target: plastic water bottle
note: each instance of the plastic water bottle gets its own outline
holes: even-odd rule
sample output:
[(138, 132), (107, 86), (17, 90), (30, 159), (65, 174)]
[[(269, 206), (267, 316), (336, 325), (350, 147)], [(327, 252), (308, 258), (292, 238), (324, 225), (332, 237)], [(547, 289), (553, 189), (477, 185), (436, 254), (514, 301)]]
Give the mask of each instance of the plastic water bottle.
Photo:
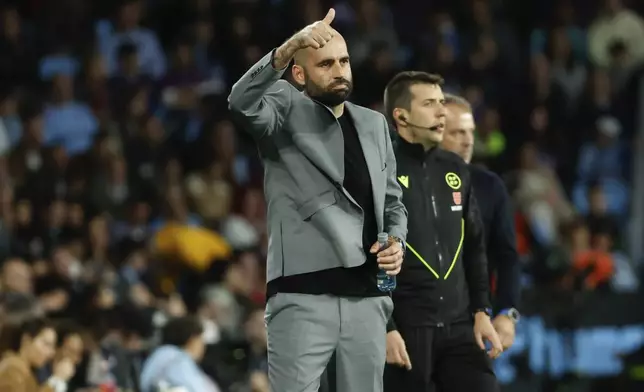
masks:
[[(385, 292), (392, 292), (396, 287), (396, 277), (387, 275), (386, 271), (379, 269), (377, 276), (377, 286), (380, 291)], [(380, 250), (384, 249), (388, 244), (389, 234), (384, 232), (377, 235), (377, 239), (380, 246)]]

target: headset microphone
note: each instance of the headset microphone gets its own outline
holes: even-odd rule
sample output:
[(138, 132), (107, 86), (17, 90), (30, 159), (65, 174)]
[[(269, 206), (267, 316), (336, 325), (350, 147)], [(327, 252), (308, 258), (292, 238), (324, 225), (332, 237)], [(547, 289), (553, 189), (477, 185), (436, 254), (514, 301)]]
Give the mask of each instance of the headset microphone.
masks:
[(404, 115), (400, 115), (398, 118), (402, 121), (405, 122), (410, 125), (417, 128), (432, 131), (438, 131), (439, 127), (438, 125), (437, 125), (430, 127), (423, 126), (417, 125), (408, 121)]

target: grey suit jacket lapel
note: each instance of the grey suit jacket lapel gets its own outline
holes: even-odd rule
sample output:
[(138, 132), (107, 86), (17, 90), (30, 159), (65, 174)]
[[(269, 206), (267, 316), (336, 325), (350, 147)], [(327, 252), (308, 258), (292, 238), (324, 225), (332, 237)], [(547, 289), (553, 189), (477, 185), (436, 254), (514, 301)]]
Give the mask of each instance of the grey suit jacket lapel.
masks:
[(342, 184), (344, 180), (343, 138), (341, 130), (331, 110), (325, 106), (307, 97), (302, 103), (311, 111), (318, 114), (313, 118), (302, 118), (303, 123), (314, 121), (318, 121), (318, 127), (304, 127), (294, 134), (294, 141), (307, 158), (325, 174), (336, 184)]

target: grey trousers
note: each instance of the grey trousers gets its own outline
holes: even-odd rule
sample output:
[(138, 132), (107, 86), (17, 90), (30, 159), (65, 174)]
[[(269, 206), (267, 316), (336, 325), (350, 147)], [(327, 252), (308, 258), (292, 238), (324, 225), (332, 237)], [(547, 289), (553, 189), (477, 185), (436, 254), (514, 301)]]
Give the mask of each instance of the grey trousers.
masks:
[(389, 297), (358, 298), (344, 298), (325, 295), (315, 295), (279, 293), (269, 299), (266, 308), (266, 321), (268, 337), (269, 382), (271, 392), (317, 392), (320, 387), (320, 378), (330, 360), (332, 354), (336, 353), (336, 392), (383, 392), (383, 376), (386, 357), (386, 323), (393, 310), (393, 303)]

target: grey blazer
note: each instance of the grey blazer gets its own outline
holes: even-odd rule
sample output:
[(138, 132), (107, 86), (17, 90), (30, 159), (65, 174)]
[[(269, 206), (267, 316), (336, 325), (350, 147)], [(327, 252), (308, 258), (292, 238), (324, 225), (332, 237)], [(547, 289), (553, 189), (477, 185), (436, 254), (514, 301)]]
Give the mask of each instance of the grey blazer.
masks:
[[(280, 277), (312, 272), (339, 267), (355, 267), (363, 264), (366, 258), (362, 239), (363, 211), (343, 186), (344, 174), (344, 156), (343, 135), (339, 123), (329, 108), (307, 97), (286, 81), (280, 79), (284, 72), (272, 68), (272, 52), (265, 56), (235, 83), (229, 97), (229, 106), (234, 116), (255, 139), (265, 167), (264, 188), (268, 206), (268, 222), (269, 244), (267, 268), (267, 282)], [(385, 231), (404, 240), (407, 232), (407, 212), (402, 202), (402, 191), (396, 180), (396, 164), (386, 121), (382, 114), (347, 102), (345, 108), (354, 120), (364, 152), (372, 182), (376, 217), (379, 232)]]

